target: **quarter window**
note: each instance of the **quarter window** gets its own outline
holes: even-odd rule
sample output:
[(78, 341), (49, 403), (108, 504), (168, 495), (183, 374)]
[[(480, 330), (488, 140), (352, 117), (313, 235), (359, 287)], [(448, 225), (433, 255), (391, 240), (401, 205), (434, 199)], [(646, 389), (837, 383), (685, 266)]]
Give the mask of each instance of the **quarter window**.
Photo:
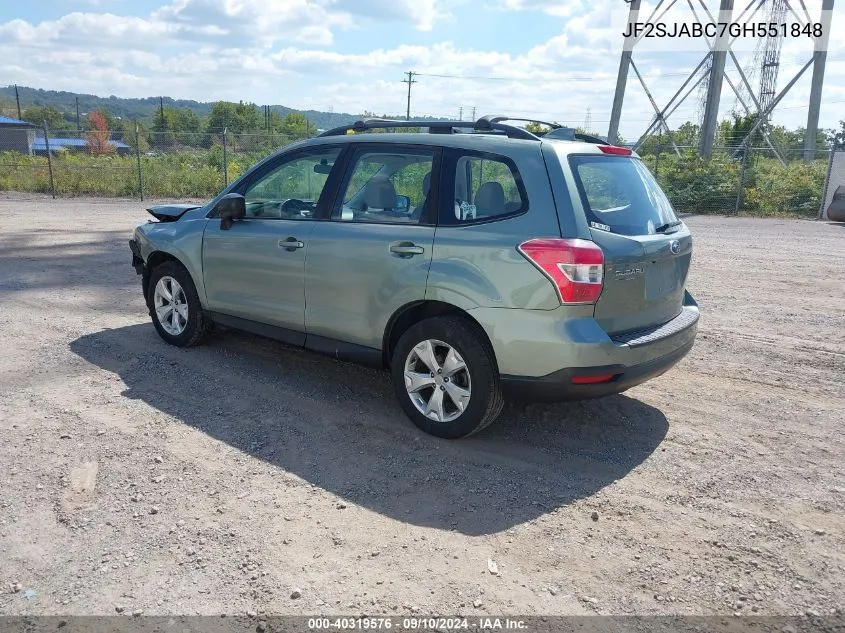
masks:
[(512, 167), (505, 161), (487, 157), (475, 156), (463, 156), (458, 159), (456, 165), (453, 219), (447, 214), (448, 223), (463, 223), (489, 220), (517, 213), (526, 210), (528, 205), (518, 175)]

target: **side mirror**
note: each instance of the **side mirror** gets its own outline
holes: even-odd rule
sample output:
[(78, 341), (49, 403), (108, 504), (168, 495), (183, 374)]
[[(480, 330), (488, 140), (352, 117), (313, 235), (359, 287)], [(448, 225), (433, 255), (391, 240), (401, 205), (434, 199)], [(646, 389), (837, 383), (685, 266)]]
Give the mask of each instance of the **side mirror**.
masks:
[(409, 196), (401, 195), (397, 195), (394, 207), (394, 212), (399, 213), (406, 213), (410, 210), (411, 202)]
[(229, 230), (235, 220), (243, 219), (246, 215), (246, 206), (244, 196), (234, 193), (230, 193), (223, 196), (217, 204), (215, 209), (217, 214), (221, 220), (220, 230)]

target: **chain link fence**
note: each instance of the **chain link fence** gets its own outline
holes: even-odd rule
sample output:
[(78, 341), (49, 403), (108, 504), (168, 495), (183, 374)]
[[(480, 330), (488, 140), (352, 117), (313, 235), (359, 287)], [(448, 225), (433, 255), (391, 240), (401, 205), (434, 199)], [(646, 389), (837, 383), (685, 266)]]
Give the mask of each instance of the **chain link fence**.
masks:
[(696, 147), (665, 147), (654, 153), (643, 157), (675, 207), (682, 212), (719, 214), (776, 215), (792, 215), (817, 218), (825, 183), (830, 153), (826, 150), (816, 151), (812, 160), (804, 161), (803, 150), (777, 150), (767, 146), (740, 149), (733, 147), (715, 147), (711, 160), (705, 160), (698, 156)]
[(28, 151), (0, 151), (0, 190), (22, 193), (45, 193), (54, 196), (104, 196), (150, 198), (210, 198), (261, 159), (307, 136), (270, 133), (235, 134), (224, 130), (219, 133), (120, 133), (70, 132), (52, 133), (44, 128), (29, 133)]
[[(126, 133), (72, 132), (53, 133), (42, 128), (29, 130), (29, 151), (0, 151), (0, 191), (51, 194), (55, 196), (113, 196), (145, 198), (210, 198), (264, 157), (306, 137), (270, 133), (235, 134), (228, 131), (185, 133), (130, 132)], [(813, 161), (805, 162), (801, 151), (776, 151), (768, 147), (754, 147), (739, 151), (730, 147), (716, 148), (710, 161), (698, 157), (695, 147), (658, 145), (656, 151), (643, 157), (678, 211), (695, 213), (818, 216), (829, 164), (829, 151), (818, 151)]]

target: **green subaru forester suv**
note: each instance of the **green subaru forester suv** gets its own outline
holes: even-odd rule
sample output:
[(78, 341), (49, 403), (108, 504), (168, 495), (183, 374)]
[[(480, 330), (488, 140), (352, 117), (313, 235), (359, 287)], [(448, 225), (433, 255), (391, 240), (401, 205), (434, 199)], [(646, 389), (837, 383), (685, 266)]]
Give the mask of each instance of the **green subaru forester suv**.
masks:
[[(157, 220), (137, 227), (130, 245), (154, 326), (164, 341), (179, 346), (197, 345), (216, 324), (255, 333), (339, 358), (388, 369), (400, 404), (412, 421), (424, 431), (445, 438), (461, 438), (483, 429), (498, 416), (506, 398), (549, 401), (591, 398), (622, 392), (668, 370), (693, 347), (699, 316), (698, 306), (685, 287), (692, 251), (691, 235), (642, 161), (631, 150), (579, 135), (572, 141), (554, 131), (541, 138), (501, 117), (485, 117), (475, 122), (366, 120), (293, 145), (260, 162), (205, 206), (163, 205), (148, 210)], [(411, 127), (422, 132), (390, 132)]]

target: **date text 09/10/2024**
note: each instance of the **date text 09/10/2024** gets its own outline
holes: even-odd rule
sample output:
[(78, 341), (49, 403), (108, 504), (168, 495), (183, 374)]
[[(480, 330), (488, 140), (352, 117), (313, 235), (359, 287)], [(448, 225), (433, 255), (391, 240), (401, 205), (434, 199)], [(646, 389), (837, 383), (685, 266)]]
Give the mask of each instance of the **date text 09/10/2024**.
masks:
[(356, 618), (352, 617), (344, 618), (333, 618), (319, 617), (308, 619), (308, 629), (316, 631), (347, 630), (450, 630), (505, 630), (526, 631), (528, 625), (522, 620), (504, 617), (406, 617), (400, 618), (382, 617)]

